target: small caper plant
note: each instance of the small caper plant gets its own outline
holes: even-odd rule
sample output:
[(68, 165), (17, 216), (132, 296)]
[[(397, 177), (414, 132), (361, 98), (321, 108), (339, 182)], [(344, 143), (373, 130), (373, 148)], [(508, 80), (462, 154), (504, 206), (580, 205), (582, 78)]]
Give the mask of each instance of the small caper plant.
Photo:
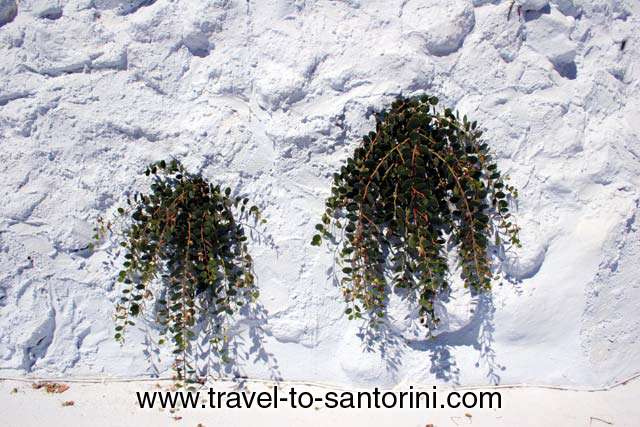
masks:
[[(264, 222), (257, 207), (248, 205), (248, 198), (231, 197), (231, 189), (208, 183), (201, 175), (188, 173), (178, 160), (164, 161), (149, 164), (144, 173), (152, 180), (149, 193), (136, 193), (127, 199), (127, 205), (117, 209), (122, 230), (118, 234), (124, 253), (124, 261), (116, 279), (120, 283), (121, 295), (116, 307), (115, 339), (123, 343), (125, 328), (135, 323), (132, 319), (140, 315), (148, 303), (155, 302), (153, 313), (157, 322), (161, 325), (161, 344), (166, 340), (171, 341), (176, 359), (174, 365), (177, 381), (189, 381), (195, 378), (195, 369), (189, 358), (189, 348), (196, 335), (196, 325), (203, 320), (210, 324), (215, 318), (212, 345), (220, 351), (221, 360), (227, 360), (224, 353), (225, 333), (225, 321), (244, 305), (255, 302), (259, 294), (253, 272), (253, 262), (247, 247), (245, 229)], [(113, 232), (115, 222), (99, 219), (95, 238), (100, 239), (109, 232)]]
[[(500, 172), (476, 123), (448, 109), (438, 110), (436, 97), (426, 96), (396, 100), (389, 111), (377, 114), (375, 130), (364, 137), (354, 153), (334, 176), (331, 195), (326, 202), (326, 210), (310, 244), (319, 246), (324, 238), (337, 245), (339, 263), (342, 268), (341, 289), (347, 304), (346, 313), (350, 319), (368, 317), (375, 328), (385, 316), (389, 290), (396, 288), (412, 291), (419, 303), (419, 320), (430, 328), (438, 323), (434, 310), (434, 302), (440, 292), (450, 286), (449, 257), (448, 246), (457, 247), (457, 260), (465, 286), (475, 291), (488, 291), (494, 279), (489, 245), (519, 246), (518, 228), (512, 220), (510, 210), (511, 203), (517, 196), (517, 191)], [(336, 240), (337, 231), (342, 238)]]

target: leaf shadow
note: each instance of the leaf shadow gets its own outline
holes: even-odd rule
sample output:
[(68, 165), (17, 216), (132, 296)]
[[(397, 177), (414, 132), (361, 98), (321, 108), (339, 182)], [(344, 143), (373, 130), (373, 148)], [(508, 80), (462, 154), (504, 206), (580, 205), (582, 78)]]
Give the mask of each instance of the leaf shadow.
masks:
[(240, 319), (232, 323), (226, 334), (228, 340), (222, 345), (223, 353), (219, 352), (211, 340), (219, 335), (218, 330), (205, 327), (205, 323), (214, 323), (221, 324), (220, 315), (210, 314), (206, 321), (202, 324), (197, 340), (191, 349), (191, 356), (197, 363), (197, 376), (200, 381), (222, 379), (234, 381), (238, 387), (243, 388), (248, 377), (243, 367), (249, 365), (264, 364), (268, 370), (270, 379), (277, 382), (283, 380), (277, 359), (274, 354), (266, 350), (265, 344), (266, 328), (268, 320), (268, 312), (260, 302), (243, 306), (239, 313)]
[(501, 378), (500, 373), (507, 368), (498, 362), (494, 346), (494, 325), (493, 321), (495, 307), (490, 294), (479, 294), (478, 303), (471, 320), (467, 325), (456, 331), (443, 333), (429, 340), (413, 341), (407, 343), (410, 348), (427, 353), (430, 361), (430, 371), (437, 379), (455, 384), (460, 384), (461, 370), (454, 355), (454, 350), (459, 347), (470, 347), (478, 352), (478, 359), (475, 364), (475, 368), (484, 368), (486, 377), (490, 384), (496, 385), (500, 383)]

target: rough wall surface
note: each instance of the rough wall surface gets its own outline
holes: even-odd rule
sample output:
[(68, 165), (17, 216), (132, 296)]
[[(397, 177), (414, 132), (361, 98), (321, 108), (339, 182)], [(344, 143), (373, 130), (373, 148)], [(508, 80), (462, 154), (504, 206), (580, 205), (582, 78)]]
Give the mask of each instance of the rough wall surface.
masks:
[[(245, 0), (174, 1), (170, 0), (24, 0), (0, 2), (0, 241), (0, 375), (147, 376), (167, 373), (170, 357), (152, 346), (153, 326), (137, 328), (122, 349), (113, 339), (113, 306), (118, 294), (112, 248), (104, 246), (92, 253), (80, 250), (90, 240), (95, 217), (112, 211), (134, 190), (147, 184), (138, 174), (147, 162), (175, 156), (213, 181), (228, 183), (260, 205), (268, 220), (268, 236), (252, 243), (263, 308), (248, 320), (239, 321), (232, 332), (237, 363), (220, 374), (388, 386), (400, 383), (527, 383), (603, 385), (640, 370), (640, 236), (638, 218), (640, 194), (640, 6), (636, 0), (582, 0), (524, 1), (515, 5), (508, 20), (510, 1), (456, 0)], [(524, 247), (504, 260), (510, 282), (496, 288), (491, 298), (476, 298), (459, 291), (440, 309), (446, 321), (437, 338), (428, 340), (413, 326), (414, 311), (395, 299), (386, 335), (367, 346), (359, 336), (359, 325), (345, 318), (331, 251), (308, 246), (334, 172), (372, 125), (372, 114), (398, 96), (426, 92), (477, 120), (521, 195), (517, 213)]]

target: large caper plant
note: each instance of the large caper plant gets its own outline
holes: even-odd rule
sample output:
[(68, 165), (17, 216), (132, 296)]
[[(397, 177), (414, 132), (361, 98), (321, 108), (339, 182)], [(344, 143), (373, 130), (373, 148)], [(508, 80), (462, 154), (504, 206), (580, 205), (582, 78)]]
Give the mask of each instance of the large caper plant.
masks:
[(419, 302), (419, 317), (429, 328), (439, 322), (434, 313), (434, 301), (450, 282), (448, 245), (456, 246), (458, 265), (466, 286), (478, 291), (489, 290), (493, 279), (490, 244), (519, 246), (518, 228), (511, 219), (510, 201), (517, 197), (517, 191), (507, 183), (490, 153), (488, 144), (481, 139), (482, 132), (465, 116), (461, 119), (449, 109), (439, 110), (437, 97), (423, 96), (418, 98), (400, 99), (394, 102), (390, 110), (377, 115), (375, 131), (364, 137), (344, 166), (335, 174), (330, 196), (326, 202), (326, 210), (311, 243), (319, 246), (324, 238), (339, 245), (339, 261), (342, 267), (341, 288), (348, 306), (345, 313), (351, 318), (361, 318), (366, 313), (375, 327), (385, 316), (388, 293), (395, 287), (413, 292)]

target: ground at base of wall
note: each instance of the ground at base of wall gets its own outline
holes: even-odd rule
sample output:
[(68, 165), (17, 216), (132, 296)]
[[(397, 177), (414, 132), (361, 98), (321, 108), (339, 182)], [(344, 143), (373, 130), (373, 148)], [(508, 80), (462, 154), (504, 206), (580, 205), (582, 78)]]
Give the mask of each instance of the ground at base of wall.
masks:
[[(138, 426), (146, 425), (189, 426), (273, 426), (302, 425), (308, 426), (347, 425), (354, 427), (391, 426), (515, 426), (631, 426), (640, 424), (640, 408), (637, 404), (637, 398), (640, 394), (640, 380), (633, 380), (608, 390), (594, 391), (580, 391), (535, 387), (507, 387), (480, 389), (457, 389), (461, 393), (472, 391), (500, 391), (502, 409), (329, 409), (315, 403), (308, 409), (292, 408), (290, 404), (280, 404), (277, 409), (219, 409), (205, 408), (173, 410), (140, 409), (136, 392), (170, 391), (172, 383), (151, 381), (96, 383), (82, 383), (58, 381), (54, 384), (31, 381), (0, 380), (0, 407), (2, 411), (3, 425), (11, 427), (72, 426)], [(279, 396), (288, 395), (290, 387), (295, 387), (297, 393), (309, 392), (316, 396), (322, 396), (332, 389), (313, 385), (280, 383)], [(273, 384), (245, 382), (244, 390), (250, 392), (272, 391)], [(235, 383), (215, 383), (211, 385), (217, 392), (238, 390)], [(438, 389), (438, 400), (453, 389)]]

